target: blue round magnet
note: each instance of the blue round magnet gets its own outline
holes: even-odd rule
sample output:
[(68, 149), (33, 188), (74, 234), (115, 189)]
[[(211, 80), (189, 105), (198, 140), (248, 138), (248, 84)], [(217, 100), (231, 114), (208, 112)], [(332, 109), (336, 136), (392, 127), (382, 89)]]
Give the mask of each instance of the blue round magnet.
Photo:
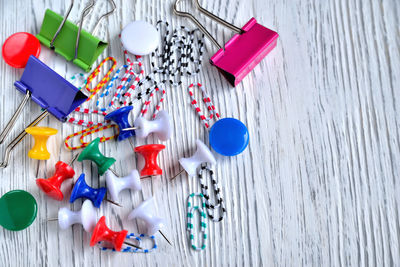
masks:
[(234, 118), (224, 118), (217, 121), (211, 128), (209, 135), (209, 139), (211, 147), (218, 153), (225, 156), (234, 156), (241, 153), (247, 147), (249, 140), (249, 135), (247, 127), (240, 121)]

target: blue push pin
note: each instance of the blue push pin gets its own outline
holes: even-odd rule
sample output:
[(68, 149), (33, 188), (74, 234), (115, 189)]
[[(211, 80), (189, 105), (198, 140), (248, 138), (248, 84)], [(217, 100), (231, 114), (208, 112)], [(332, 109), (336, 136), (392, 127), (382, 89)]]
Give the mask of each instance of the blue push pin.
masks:
[(248, 146), (249, 140), (249, 135), (247, 127), (243, 123), (237, 119), (233, 118), (223, 118), (214, 123), (209, 133), (209, 139), (211, 147), (218, 153), (225, 156), (234, 156), (240, 154)]
[(158, 113), (156, 118), (150, 121), (146, 120), (141, 116), (136, 119), (134, 123), (134, 127), (131, 127), (129, 123), (128, 118), (130, 111), (134, 108), (131, 106), (128, 106), (121, 108), (114, 111), (105, 116), (105, 120), (112, 120), (118, 125), (119, 129), (118, 142), (131, 137), (135, 136), (142, 139), (147, 137), (149, 134), (154, 133), (157, 138), (162, 141), (166, 141), (170, 138), (172, 129), (171, 128), (171, 120), (167, 112), (163, 110)]
[[(72, 203), (77, 199), (81, 198), (85, 198), (91, 200), (94, 206), (98, 208), (100, 207), (101, 203), (105, 197), (107, 190), (105, 187), (101, 187), (97, 189), (95, 189), (87, 185), (85, 181), (85, 175), (86, 174), (82, 173), (75, 184), (72, 191), (69, 202)], [(119, 204), (107, 199), (105, 200), (107, 201), (118, 206), (120, 206)]]
[(129, 123), (128, 118), (130, 111), (134, 108), (131, 106), (127, 106), (116, 110), (106, 115), (105, 118), (107, 120), (111, 120), (115, 122), (118, 125), (119, 129), (118, 141), (121, 141), (128, 138), (135, 136), (135, 131), (133, 130), (124, 130), (122, 129), (132, 128), (130, 124)]

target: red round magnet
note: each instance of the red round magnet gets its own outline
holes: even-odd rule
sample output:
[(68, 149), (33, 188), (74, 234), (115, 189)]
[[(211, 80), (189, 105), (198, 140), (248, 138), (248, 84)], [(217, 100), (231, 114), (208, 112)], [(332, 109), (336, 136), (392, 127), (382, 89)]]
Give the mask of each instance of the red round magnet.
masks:
[(26, 65), (30, 56), (32, 55), (38, 57), (40, 53), (41, 49), (40, 43), (38, 39), (33, 35), (29, 33), (25, 32), (18, 32), (8, 37), (4, 43), (2, 47), (2, 54), (3, 58), (7, 64), (15, 68), (24, 68)]

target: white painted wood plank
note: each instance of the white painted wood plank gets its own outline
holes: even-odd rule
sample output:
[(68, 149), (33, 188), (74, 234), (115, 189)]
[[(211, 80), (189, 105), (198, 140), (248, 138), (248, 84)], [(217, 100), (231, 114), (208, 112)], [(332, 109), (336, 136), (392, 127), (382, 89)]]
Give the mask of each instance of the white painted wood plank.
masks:
[[(400, 188), (397, 178), (400, 168), (399, 120), (400, 54), (399, 4), (396, 0), (371, 1), (275, 1), (203, 0), (203, 6), (238, 26), (242, 26), (253, 16), (262, 24), (277, 31), (280, 35), (277, 48), (234, 89), (205, 61), (200, 76), (183, 80), (185, 85), (168, 91), (164, 107), (174, 118), (174, 137), (165, 143), (168, 148), (160, 154), (160, 164), (166, 173), (161, 177), (143, 181), (143, 194), (122, 193), (123, 209), (104, 204), (98, 213), (107, 215), (107, 223), (114, 229), (125, 228), (138, 233), (138, 224), (124, 221), (129, 211), (154, 192), (158, 214), (167, 220), (166, 233), (174, 244), (173, 249), (158, 235), (159, 249), (149, 255), (108, 253), (88, 246), (90, 235), (77, 226), (65, 231), (60, 231), (56, 223), (46, 222), (47, 218), (55, 217), (59, 208), (68, 204), (66, 200), (60, 203), (50, 200), (37, 191), (34, 178), (51, 176), (56, 160), (70, 161), (72, 154), (63, 147), (63, 137), (81, 128), (59, 123), (53, 118), (45, 119), (41, 124), (59, 129), (59, 135), (48, 142), (53, 156), (49, 161), (40, 163), (25, 156), (34, 142), (28, 137), (15, 150), (9, 167), (0, 171), (1, 180), (0, 195), (12, 189), (23, 189), (33, 193), (39, 204), (38, 218), (31, 227), (21, 232), (0, 231), (0, 266), (115, 266), (122, 265), (149, 266), (299, 266), (400, 266), (399, 215)], [(228, 211), (223, 223), (209, 223), (209, 239), (207, 249), (199, 253), (189, 249), (186, 234), (186, 197), (191, 191), (199, 190), (198, 184), (182, 175), (173, 182), (166, 180), (180, 170), (178, 158), (190, 156), (195, 150), (196, 137), (208, 142), (207, 134), (190, 105), (186, 86), (192, 82), (201, 82), (212, 96), (215, 105), (223, 117), (237, 117), (248, 126), (251, 138), (249, 146), (243, 154), (232, 158), (217, 156), (217, 172)], [(175, 27), (179, 25), (194, 27), (188, 20), (172, 15), (172, 0), (123, 1), (117, 0), (117, 11), (102, 24), (97, 35), (108, 40), (110, 45), (101, 57), (114, 56), (121, 65), (123, 59), (118, 35), (123, 26), (135, 19), (142, 19), (154, 24), (161, 18)], [(46, 7), (63, 14), (68, 7), (69, 1), (0, 1), (0, 42), (16, 31), (38, 33)], [(1, 60), (0, 125), (2, 129), (23, 97), (12, 86), (23, 71), (10, 68)], [(136, 167), (136, 158), (127, 142), (123, 143), (109, 142), (101, 146), (103, 152), (119, 159), (114, 169), (123, 174)], [(80, 70), (44, 48), (40, 58), (66, 78)], [(186, 5), (222, 44), (233, 34), (195, 11), (193, 5)], [(30, 102), (8, 140), (16, 136), (41, 110)], [(92, 186), (98, 186), (97, 170), (90, 163), (77, 163), (73, 164), (77, 173), (85, 172)], [(87, 1), (77, 1), (70, 18), (76, 21)], [(110, 7), (105, 0), (98, 0), (96, 13)], [(83, 24), (87, 30), (94, 26), (96, 17), (91, 17)], [(135, 146), (157, 141), (152, 136), (144, 141), (134, 140)], [(206, 40), (207, 57), (216, 49)], [(81, 204), (73, 204), (74, 209), (79, 209)], [(4, 152), (4, 146), (0, 146), (0, 153)]]

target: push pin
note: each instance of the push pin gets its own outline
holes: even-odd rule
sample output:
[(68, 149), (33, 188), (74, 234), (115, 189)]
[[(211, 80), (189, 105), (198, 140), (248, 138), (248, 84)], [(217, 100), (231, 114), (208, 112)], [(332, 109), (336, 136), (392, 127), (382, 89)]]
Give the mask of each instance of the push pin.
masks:
[(182, 0), (176, 0), (174, 6), (174, 13), (177, 15), (190, 18), (218, 49), (217, 53), (212, 56), (210, 60), (211, 64), (215, 65), (218, 69), (233, 86), (235, 86), (240, 83), (243, 78), (258, 65), (258, 64), (271, 50), (275, 48), (277, 43), (278, 33), (258, 24), (255, 18), (251, 18), (241, 29), (231, 24), (201, 7), (198, 0), (194, 0), (198, 9), (207, 16), (236, 32), (236, 34), (222, 47), (217, 41), (194, 16), (187, 12), (178, 11), (178, 3)]
[(55, 50), (56, 53), (64, 57), (67, 61), (71, 61), (85, 71), (89, 71), (92, 65), (108, 45), (108, 43), (102, 41), (94, 36), (95, 33), (102, 20), (113, 13), (116, 7), (114, 1), (110, 0), (113, 8), (112, 10), (102, 15), (98, 20), (92, 32), (89, 33), (81, 29), (85, 18), (90, 12), (94, 5), (94, 0), (90, 1), (81, 14), (79, 26), (67, 20), (68, 17), (74, 4), (74, 0), (71, 0), (71, 3), (67, 12), (64, 18), (60, 15), (47, 8), (40, 31), (40, 32), (37, 36), (41, 43), (47, 47)]
[(65, 207), (61, 208), (58, 213), (58, 218), (52, 219), (47, 220), (52, 221), (58, 220), (60, 228), (64, 230), (74, 224), (81, 224), (86, 232), (92, 232), (96, 224), (97, 220), (97, 214), (95, 208), (90, 200), (85, 200), (82, 205), (81, 210), (77, 211), (72, 211)]
[(134, 191), (138, 191), (142, 189), (141, 187), (139, 174), (137, 170), (133, 170), (130, 175), (120, 178), (115, 175), (110, 171), (106, 171), (105, 176), (107, 188), (109, 193), (110, 193), (111, 199), (112, 201), (117, 202), (119, 201), (118, 196), (120, 192), (126, 189), (130, 189)]
[(196, 140), (197, 149), (195, 153), (190, 157), (188, 158), (183, 158), (179, 159), (179, 162), (183, 168), (180, 172), (173, 177), (172, 176), (171, 180), (175, 178), (181, 174), (185, 171), (188, 173), (189, 177), (192, 177), (196, 175), (196, 171), (199, 166), (203, 163), (208, 163), (212, 165), (216, 165), (216, 160), (213, 154), (212, 153), (204, 143), (199, 140)]
[[(135, 131), (133, 130), (137, 128), (129, 128), (132, 126), (130, 126), (128, 118), (129, 114), (133, 108), (133, 106), (127, 106), (118, 109), (110, 113), (105, 116), (105, 120), (111, 120), (115, 122), (118, 126), (119, 130), (118, 141), (121, 141), (131, 137), (135, 136)], [(120, 130), (127, 128), (128, 128), (131, 130)]]
[[(162, 110), (158, 112), (156, 118), (153, 120), (146, 120), (143, 116), (139, 116), (134, 123), (134, 128), (136, 128), (135, 132), (137, 137), (142, 139), (145, 138), (153, 132), (160, 141), (165, 141), (169, 139), (171, 135), (171, 120), (169, 115), (167, 111)], [(128, 129), (123, 129), (123, 131), (130, 130)]]
[(148, 144), (150, 145), (146, 145), (140, 146), (135, 148), (134, 151), (140, 154), (143, 158), (145, 162), (143, 168), (140, 172), (141, 177), (142, 176), (153, 176), (162, 175), (162, 169), (158, 166), (157, 161), (157, 156), (161, 150), (165, 149), (165, 146), (161, 144)]
[(58, 130), (53, 128), (34, 126), (36, 127), (29, 127), (24, 130), (29, 134), (32, 135), (35, 141), (34, 147), (28, 152), (28, 157), (32, 158), (33, 159), (43, 160), (47, 160), (50, 158), (50, 154), (47, 149), (47, 141), (50, 136), (57, 134)]
[[(89, 160), (94, 162), (97, 166), (99, 175), (102, 175), (109, 169), (115, 173), (115, 171), (111, 170), (110, 167), (114, 164), (116, 160), (115, 159), (111, 157), (107, 157), (102, 154), (99, 149), (100, 138), (96, 138), (79, 154), (78, 161), (81, 162), (84, 160)], [(120, 175), (115, 174), (118, 176)]]
[(63, 161), (58, 161), (55, 166), (55, 172), (53, 176), (47, 179), (36, 179), (36, 183), (39, 188), (40, 189), (48, 196), (54, 199), (59, 201), (63, 200), (63, 194), (61, 190), (61, 185), (65, 180), (73, 178), (75, 174), (75, 172), (72, 167), (66, 163), (62, 162)]
[(132, 220), (136, 218), (139, 219), (143, 220), (146, 226), (146, 234), (149, 235), (153, 235), (158, 231), (172, 247), (172, 243), (166, 237), (162, 232), (160, 229), (164, 227), (165, 223), (164, 219), (160, 217), (155, 216), (153, 213), (155, 204), (154, 203), (154, 198), (152, 197), (147, 200), (143, 202), (128, 215), (128, 220)]
[(140, 249), (142, 249), (142, 248), (133, 244), (129, 243), (125, 241), (128, 232), (127, 230), (123, 230), (118, 232), (110, 230), (107, 226), (105, 220), (105, 216), (102, 216), (95, 226), (90, 242), (90, 246), (93, 246), (102, 241), (104, 241), (110, 243), (116, 251), (121, 251), (123, 243), (133, 247)]
[(158, 113), (156, 119), (152, 120), (147, 120), (142, 116), (137, 118), (134, 123), (134, 127), (130, 126), (128, 118), (130, 111), (134, 108), (131, 106), (128, 106), (121, 108), (114, 111), (105, 116), (105, 119), (114, 121), (118, 126), (120, 130), (118, 141), (121, 141), (128, 138), (135, 136), (135, 135), (139, 138), (145, 138), (153, 132), (159, 140), (164, 141), (168, 140), (171, 135), (171, 127), (170, 118), (167, 112), (163, 110)]
[[(85, 175), (86, 174), (82, 173), (75, 184), (72, 190), (69, 202), (72, 203), (77, 199), (81, 198), (85, 198), (91, 200), (93, 204), (96, 208), (100, 207), (101, 203), (105, 197), (107, 190), (105, 187), (101, 187), (97, 189), (95, 189), (87, 185), (85, 181)], [(113, 204), (121, 207), (119, 204), (107, 199), (104, 199), (107, 201)]]
[[(11, 130), (26, 103), (30, 98), (40, 106), (44, 110), (28, 127), (36, 126), (42, 120), (50, 114), (54, 116), (62, 122), (65, 122), (67, 117), (73, 110), (84, 102), (87, 98), (82, 92), (35, 57), (30, 56), (20, 81), (16, 81), (14, 84), (19, 91), (25, 94), (25, 98), (21, 103), (0, 136), (0, 144), (3, 142)], [(8, 167), (8, 163), (11, 152), (18, 143), (22, 141), (27, 134), (24, 130), (8, 145), (5, 152), (4, 161), (0, 164), (0, 168)]]

